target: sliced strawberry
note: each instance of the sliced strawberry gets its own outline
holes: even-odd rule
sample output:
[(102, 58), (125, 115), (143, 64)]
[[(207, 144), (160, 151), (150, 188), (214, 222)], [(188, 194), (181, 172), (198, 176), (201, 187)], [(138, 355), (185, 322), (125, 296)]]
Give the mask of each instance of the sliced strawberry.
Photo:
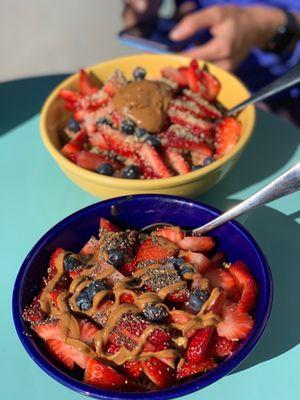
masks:
[(81, 69), (79, 73), (79, 90), (80, 94), (85, 95), (91, 95), (95, 93), (99, 90), (99, 88), (94, 87), (91, 82), (87, 73), (85, 70)]
[(96, 251), (99, 245), (99, 243), (97, 239), (96, 239), (93, 235), (83, 247), (80, 251), (80, 254), (83, 255), (91, 255), (95, 254)]
[[(163, 140), (165, 148), (172, 147), (180, 149), (187, 150), (197, 151), (207, 157), (212, 156), (213, 153), (210, 147), (205, 143), (194, 135), (193, 135), (187, 130), (178, 125), (173, 125), (173, 128), (169, 129), (168, 131), (164, 132), (160, 135)], [(179, 135), (180, 131), (184, 131), (182, 135)], [(185, 133), (189, 134), (186, 137)]]
[(170, 331), (169, 331), (165, 329), (155, 329), (150, 335), (148, 338), (148, 341), (152, 344), (156, 346), (163, 345), (167, 344), (171, 338), (171, 336)]
[(120, 164), (111, 158), (98, 154), (92, 153), (88, 151), (80, 151), (77, 156), (76, 164), (81, 167), (90, 170), (95, 171), (104, 163), (108, 163), (112, 165), (115, 171), (119, 170), (121, 168)]
[(38, 324), (34, 324), (32, 327), (39, 337), (40, 337), (44, 340), (53, 339), (61, 339), (61, 331), (59, 322), (55, 321), (45, 321), (44, 323)]
[(172, 169), (180, 175), (186, 174), (187, 173), (191, 171), (190, 167), (181, 154), (177, 151), (173, 149), (167, 148), (169, 149), (165, 149), (164, 154), (167, 163), (170, 167)]
[(56, 264), (58, 256), (64, 252), (64, 249), (60, 248), (57, 248), (51, 255), (49, 263), (49, 267), (47, 271), (48, 275), (47, 274), (46, 282), (49, 282), (55, 275), (57, 273)]
[(40, 322), (44, 320), (45, 319), (45, 315), (42, 311), (40, 305), (40, 297), (42, 293), (41, 291), (38, 296), (34, 297), (33, 301), (27, 306), (25, 308), (22, 314), (22, 316), (25, 321), (32, 322)]
[(172, 310), (169, 312), (170, 322), (172, 322), (177, 323), (183, 325), (189, 322), (193, 317), (192, 315), (185, 312), (181, 310)]
[(141, 244), (138, 250), (136, 257), (136, 261), (151, 260), (157, 260), (164, 259), (169, 257), (173, 257), (178, 251), (177, 245), (163, 238), (159, 239), (157, 243), (152, 238), (148, 238)]
[(69, 275), (72, 280), (73, 280), (79, 277), (83, 271), (83, 269), (76, 269), (72, 271), (69, 271)]
[(187, 348), (185, 355), (185, 360), (189, 363), (198, 364), (205, 360), (206, 356), (206, 352), (209, 344), (209, 342), (213, 333), (214, 329), (213, 327), (204, 327), (206, 328), (199, 329), (189, 340)]
[(205, 278), (207, 278), (210, 282), (213, 287), (215, 287), (223, 289), (229, 296), (233, 301), (237, 301), (240, 297), (240, 291), (236, 284), (236, 282), (232, 275), (226, 270), (218, 268), (212, 267), (210, 267), (205, 273)]
[(225, 357), (233, 353), (235, 350), (237, 346), (238, 342), (236, 341), (229, 340), (224, 337), (219, 337), (215, 332), (211, 339), (208, 350), (208, 353), (210, 357)]
[(216, 153), (218, 156), (222, 156), (230, 151), (234, 148), (240, 137), (241, 133), (241, 123), (232, 117), (226, 117), (219, 123), (216, 129), (215, 138), (215, 143)]
[(73, 111), (77, 109), (83, 97), (78, 93), (74, 91), (66, 89), (61, 89), (59, 92), (58, 97), (64, 100), (65, 101), (65, 105), (68, 110)]
[(109, 146), (104, 137), (102, 133), (103, 132), (96, 131), (94, 132), (89, 132), (89, 141), (91, 145), (97, 147), (101, 150), (109, 150)]
[(113, 151), (122, 156), (129, 157), (139, 152), (142, 145), (132, 137), (134, 136), (127, 135), (118, 130), (114, 129), (107, 125), (103, 124), (101, 126), (101, 132), (109, 149)]
[(122, 347), (115, 344), (116, 343), (108, 342), (105, 347), (105, 352), (108, 354), (116, 354), (120, 349)]
[(120, 389), (126, 387), (126, 381), (125, 377), (118, 373), (111, 367), (100, 362), (94, 359), (90, 358), (87, 363), (83, 379), (85, 383), (105, 389)]
[(191, 132), (198, 137), (204, 140), (210, 140), (212, 136), (212, 128), (214, 127), (212, 123), (206, 120), (196, 117), (189, 112), (180, 111), (178, 110), (173, 110), (172, 108), (168, 110), (168, 115), (172, 123), (179, 125)]
[(153, 357), (148, 360), (142, 362), (143, 370), (149, 379), (159, 388), (163, 388), (171, 385), (174, 379), (174, 370), (158, 359)]
[(198, 64), (196, 60), (191, 60), (190, 64), (186, 73), (187, 81), (188, 81), (188, 85), (191, 90), (196, 93), (203, 93), (205, 89), (205, 88), (202, 83), (201, 76), (201, 71)]
[(136, 259), (132, 259), (134, 260), (128, 262), (128, 263), (123, 264), (122, 269), (121, 267), (121, 272), (126, 276), (131, 276), (134, 271), (135, 273), (138, 261)]
[(121, 230), (115, 225), (113, 223), (106, 219), (101, 217), (100, 220), (100, 229), (102, 229), (106, 231), (107, 232), (117, 232)]
[(213, 239), (210, 237), (200, 236), (202, 237), (187, 237), (178, 242), (179, 247), (183, 249), (189, 251), (187, 250), (198, 252), (204, 252), (212, 250), (215, 244)]
[(158, 177), (163, 178), (171, 177), (172, 175), (164, 162), (162, 158), (152, 145), (151, 145), (147, 143), (143, 143), (140, 152), (141, 157), (144, 159), (145, 163), (149, 165), (154, 171)]
[(53, 289), (53, 290), (49, 292), (49, 296), (55, 307), (59, 309), (58, 298), (58, 297), (63, 291), (63, 289), (61, 288), (57, 289)]
[(90, 322), (83, 320), (81, 320), (79, 324), (80, 332), (80, 340), (84, 342), (89, 345), (93, 344), (93, 339), (94, 335), (98, 332), (98, 330), (95, 325)]
[(159, 236), (164, 238), (172, 242), (176, 243), (180, 241), (185, 237), (185, 233), (181, 230), (181, 228), (177, 226), (166, 226), (162, 228), (159, 228), (154, 232), (155, 236)]
[(168, 111), (171, 110), (176, 110), (184, 112), (187, 112), (198, 118), (204, 118), (207, 116), (198, 105), (196, 102), (191, 99), (190, 99), (185, 96), (181, 96), (183, 97), (178, 97), (177, 99), (170, 101)]
[(120, 303), (120, 304), (127, 303), (134, 303), (134, 298), (132, 294), (130, 293), (125, 293), (121, 294), (121, 295), (119, 299)]
[(210, 309), (213, 313), (221, 316), (222, 314), (223, 309), (227, 299), (227, 293), (223, 290), (221, 290), (218, 296), (211, 305), (211, 307)]
[(228, 270), (242, 292), (239, 304), (238, 305), (237, 310), (241, 312), (247, 312), (251, 310), (255, 305), (256, 296), (257, 292), (257, 285), (247, 266), (241, 261), (237, 261), (228, 268)]
[(210, 265), (211, 263), (210, 259), (203, 255), (203, 254), (190, 251), (184, 252), (186, 251), (181, 251), (180, 254), (185, 260), (186, 261), (191, 263), (195, 265), (200, 273), (204, 273)]
[(165, 78), (175, 82), (176, 83), (180, 86), (182, 87), (186, 87), (188, 82), (186, 77), (182, 71), (172, 67), (164, 67), (161, 71), (161, 75)]
[(203, 117), (216, 119), (217, 118), (221, 118), (223, 115), (219, 108), (214, 104), (210, 102), (203, 97), (197, 93), (192, 92), (191, 90), (185, 89), (183, 92), (183, 99), (186, 101), (190, 101), (194, 102), (196, 109), (198, 113), (201, 112)]
[(137, 360), (135, 361), (128, 361), (123, 364), (122, 368), (124, 372), (127, 376), (133, 380), (138, 379), (140, 378), (143, 373), (143, 370), (141, 361)]
[(212, 369), (216, 367), (217, 365), (213, 360), (209, 359), (198, 364), (188, 363), (182, 365), (177, 371), (176, 375), (176, 379), (182, 379), (192, 375), (201, 373)]
[(66, 144), (64, 146), (61, 151), (66, 157), (70, 159), (74, 162), (76, 162), (78, 154), (83, 148), (87, 138), (87, 135), (85, 131), (80, 131), (82, 132), (77, 133), (75, 137), (70, 141)]
[(136, 342), (138, 341), (138, 339), (147, 327), (148, 327), (149, 323), (138, 315), (129, 313), (126, 314), (121, 317), (116, 326), (118, 331), (124, 336), (127, 337)]
[(169, 302), (178, 304), (179, 303), (184, 303), (188, 300), (189, 296), (189, 291), (186, 289), (178, 289), (172, 293), (168, 294), (167, 298), (166, 298)]
[(244, 339), (248, 336), (252, 329), (254, 324), (253, 320), (249, 314), (245, 313), (241, 313), (234, 309), (227, 308), (224, 312), (224, 316), (222, 321), (217, 325), (217, 332), (219, 336), (227, 338), (229, 340), (233, 340)]
[(203, 95), (207, 100), (211, 101), (215, 100), (219, 93), (221, 89), (221, 84), (219, 80), (213, 75), (209, 72), (205, 70), (201, 70), (201, 80), (205, 88)]
[(47, 349), (53, 356), (55, 358), (66, 367), (71, 370), (73, 370), (75, 364), (73, 359), (70, 355), (68, 349), (69, 351), (69, 346), (60, 340), (54, 339), (48, 339), (46, 342), (46, 347)]

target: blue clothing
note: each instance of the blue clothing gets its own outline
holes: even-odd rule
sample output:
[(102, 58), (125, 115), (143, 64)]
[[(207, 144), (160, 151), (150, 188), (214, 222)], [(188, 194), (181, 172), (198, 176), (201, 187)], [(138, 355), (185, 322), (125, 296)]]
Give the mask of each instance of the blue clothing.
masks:
[[(265, 52), (260, 49), (256, 48), (253, 49), (248, 57), (239, 67), (236, 72), (239, 77), (246, 83), (251, 91), (255, 91), (264, 86), (283, 74), (293, 66), (300, 62), (300, 42), (298, 44), (293, 52), (281, 55)], [(300, 0), (267, 0), (263, 1), (247, 0), (238, 0), (234, 1), (226, 0), (193, 0), (197, 5), (197, 9), (205, 8), (214, 5), (218, 5), (235, 4), (240, 6), (257, 5), (261, 5), (281, 8), (290, 11), (300, 11)], [(294, 88), (284, 92), (279, 95), (275, 96), (270, 100), (270, 104), (284, 101), (288, 102), (298, 100), (300, 100), (300, 88)], [(176, 2), (178, 6), (186, 0), (177, 0)]]

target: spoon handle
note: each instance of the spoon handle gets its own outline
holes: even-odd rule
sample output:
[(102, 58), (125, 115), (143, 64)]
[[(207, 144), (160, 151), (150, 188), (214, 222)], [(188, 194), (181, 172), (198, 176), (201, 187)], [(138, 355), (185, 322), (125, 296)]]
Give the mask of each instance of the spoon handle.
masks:
[(300, 163), (298, 162), (295, 166), (291, 168), (262, 189), (234, 207), (208, 223), (192, 231), (192, 235), (200, 235), (217, 227), (237, 217), (246, 212), (276, 199), (280, 198), (297, 191), (300, 190)]
[(285, 74), (268, 85), (264, 87), (258, 91), (252, 96), (243, 102), (239, 104), (233, 108), (227, 111), (226, 115), (229, 116), (235, 115), (238, 112), (243, 109), (248, 105), (256, 103), (265, 99), (300, 82), (300, 64), (298, 64)]

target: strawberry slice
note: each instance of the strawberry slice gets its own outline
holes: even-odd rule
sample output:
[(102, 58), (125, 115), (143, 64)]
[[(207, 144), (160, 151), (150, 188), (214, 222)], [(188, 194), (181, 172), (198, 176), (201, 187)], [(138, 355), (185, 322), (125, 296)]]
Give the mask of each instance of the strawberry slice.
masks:
[(125, 377), (117, 372), (110, 366), (106, 365), (101, 362), (94, 359), (90, 358), (87, 363), (83, 379), (85, 383), (105, 389), (120, 389), (125, 387), (127, 383)]
[(49, 296), (55, 307), (59, 309), (58, 297), (63, 291), (62, 287), (57, 289), (53, 289), (53, 290), (49, 292)]
[(169, 302), (178, 304), (179, 303), (184, 303), (188, 300), (189, 296), (189, 291), (186, 289), (178, 289), (172, 293), (168, 294), (167, 298), (166, 298)]
[(232, 117), (226, 117), (220, 122), (216, 128), (215, 139), (215, 143), (216, 153), (218, 156), (222, 156), (232, 150), (238, 141), (240, 137), (241, 133), (241, 123)]
[(205, 273), (205, 278), (207, 278), (210, 282), (213, 287), (215, 287), (223, 289), (229, 295), (230, 299), (234, 301), (238, 301), (240, 297), (240, 291), (236, 284), (236, 282), (232, 275), (226, 270), (218, 268), (212, 267), (210, 267)]
[(203, 95), (207, 100), (211, 101), (215, 100), (219, 93), (221, 89), (221, 84), (219, 80), (213, 75), (210, 72), (203, 69), (201, 72), (201, 78), (200, 78), (205, 88)]
[(178, 97), (177, 99), (170, 101), (168, 110), (176, 110), (180, 111), (187, 112), (198, 118), (204, 118), (207, 116), (206, 115), (198, 105), (195, 101), (193, 101), (185, 96), (181, 96), (183, 97)]
[(161, 361), (155, 357), (153, 357), (148, 360), (142, 362), (143, 371), (152, 382), (159, 388), (164, 388), (172, 384), (174, 377), (174, 370)]
[(47, 350), (51, 353), (54, 358), (56, 359), (66, 367), (71, 370), (73, 370), (75, 364), (73, 358), (70, 356), (69, 351), (69, 346), (60, 340), (54, 339), (48, 339), (46, 342), (46, 346)]
[(90, 322), (84, 320), (80, 320), (79, 324), (80, 332), (80, 340), (84, 342), (89, 345), (92, 345), (93, 343), (93, 339), (94, 335), (98, 332), (98, 330), (95, 325)]
[(172, 310), (169, 312), (170, 322), (172, 322), (177, 323), (183, 325), (189, 322), (193, 317), (192, 315), (185, 312), (181, 310)]
[(141, 361), (137, 360), (135, 361), (127, 361), (123, 364), (122, 368), (124, 372), (127, 376), (133, 380), (138, 379), (140, 378), (143, 373), (143, 370)]
[(156, 329), (152, 332), (148, 338), (148, 341), (155, 346), (159, 346), (163, 345), (163, 346), (167, 345), (171, 337), (170, 331), (162, 328), (160, 329)]
[(109, 150), (109, 147), (102, 133), (102, 132), (97, 131), (91, 132), (91, 130), (89, 130), (89, 141), (92, 146), (97, 147), (101, 150)]
[(104, 218), (101, 217), (100, 220), (100, 228), (101, 230), (105, 230), (107, 232), (118, 232), (121, 230), (118, 227), (108, 220)]
[(249, 314), (240, 312), (234, 309), (229, 308), (225, 308), (224, 313), (224, 318), (217, 326), (217, 332), (219, 336), (227, 338), (229, 340), (233, 340), (244, 339), (248, 336), (252, 329), (254, 324), (253, 320)]
[(123, 264), (122, 269), (121, 267), (121, 272), (126, 276), (131, 276), (134, 271), (135, 273), (138, 261), (135, 258), (127, 263)]
[(40, 299), (42, 292), (42, 290), (39, 295), (35, 297), (34, 298), (32, 302), (27, 306), (25, 308), (22, 314), (22, 316), (25, 321), (32, 322), (40, 322), (44, 320), (45, 316), (40, 307)]
[(49, 263), (49, 267), (47, 271), (48, 274), (46, 279), (46, 283), (50, 281), (55, 275), (57, 272), (56, 266), (55, 265), (57, 261), (58, 256), (64, 252), (64, 249), (60, 248), (58, 248), (54, 250), (54, 251), (51, 255)]
[(84, 145), (87, 139), (87, 135), (85, 131), (81, 131), (75, 135), (74, 139), (73, 139), (63, 146), (62, 150), (61, 150), (64, 155), (75, 163), (77, 160), (78, 154), (84, 147)]
[(185, 355), (185, 360), (189, 363), (198, 364), (205, 360), (206, 356), (206, 352), (214, 329), (213, 327), (204, 327), (206, 328), (199, 329), (189, 340), (187, 348)]
[(188, 82), (187, 81), (187, 77), (181, 68), (181, 70), (180, 70), (173, 67), (164, 67), (161, 71), (161, 75), (165, 78), (175, 82), (176, 83), (180, 86), (182, 87), (186, 87)]
[(137, 141), (131, 136), (125, 134), (118, 130), (114, 129), (107, 125), (102, 124), (100, 132), (101, 132), (107, 145), (109, 149), (114, 151), (118, 154), (122, 156), (128, 157), (133, 156), (140, 151), (141, 144)]
[(53, 339), (61, 339), (61, 331), (59, 322), (55, 321), (47, 321), (40, 324), (35, 324), (31, 327), (37, 334), (40, 337), (44, 340)]
[(182, 150), (186, 150), (197, 151), (207, 157), (212, 156), (212, 151), (210, 147), (196, 136), (190, 133), (187, 129), (183, 128), (179, 125), (174, 125), (169, 128), (169, 130), (164, 132), (159, 136), (162, 138), (163, 144), (165, 148), (174, 147)]
[(223, 116), (222, 112), (212, 103), (207, 100), (200, 95), (190, 90), (186, 89), (183, 92), (183, 99), (186, 101), (192, 101), (198, 112), (202, 113), (204, 117), (209, 118), (214, 118), (212, 119), (220, 118)]
[(121, 295), (119, 299), (120, 303), (120, 304), (127, 303), (134, 303), (134, 298), (132, 294), (130, 293), (125, 293), (121, 294)]
[(186, 72), (186, 76), (188, 85), (191, 90), (196, 93), (204, 93), (205, 89), (204, 85), (202, 84), (201, 75), (201, 71), (200, 69), (197, 61), (193, 59), (194, 60), (191, 60), (190, 64)]
[(109, 342), (105, 345), (105, 352), (108, 354), (115, 354), (120, 350), (121, 346), (116, 345), (115, 343)]
[(83, 96), (81, 95), (77, 92), (71, 90), (65, 89), (61, 89), (59, 92), (58, 97), (64, 100), (66, 109), (70, 110), (71, 111), (75, 111), (80, 105)]
[(106, 163), (108, 163), (112, 165), (115, 171), (119, 170), (121, 168), (120, 164), (111, 158), (98, 154), (92, 153), (88, 151), (80, 151), (77, 156), (76, 163), (79, 166), (86, 169), (93, 171), (97, 171), (101, 164)]
[(154, 171), (157, 176), (161, 178), (167, 178), (172, 176), (168, 168), (164, 162), (162, 158), (152, 145), (151, 145), (147, 143), (143, 143), (140, 152), (141, 157), (144, 159), (145, 163), (149, 165)]
[(95, 254), (96, 250), (98, 249), (99, 243), (97, 239), (93, 236), (88, 240), (88, 241), (82, 248), (79, 253), (86, 256)]
[(217, 365), (213, 360), (209, 359), (197, 364), (193, 364), (186, 363), (181, 366), (177, 371), (176, 375), (176, 379), (182, 379), (192, 375), (208, 371), (216, 367)]
[(237, 261), (228, 268), (228, 270), (242, 292), (240, 300), (238, 305), (237, 310), (241, 312), (247, 312), (251, 310), (255, 306), (255, 302), (257, 293), (257, 285), (247, 266), (241, 261)]
[(168, 110), (168, 115), (172, 123), (179, 125), (191, 132), (198, 137), (203, 140), (210, 140), (212, 136), (212, 128), (215, 126), (210, 122), (195, 116), (189, 112), (185, 112), (177, 110), (175, 110), (172, 108)]
[(173, 149), (169, 148), (164, 150), (164, 155), (168, 166), (180, 175), (186, 174), (187, 173), (191, 171), (190, 167), (181, 154), (177, 151)]
[(178, 248), (176, 244), (167, 240), (161, 237), (156, 244), (152, 238), (148, 238), (141, 244), (138, 250), (136, 257), (137, 262), (145, 260), (159, 260), (175, 256), (178, 251)]
[(99, 89), (93, 86), (87, 73), (85, 70), (81, 69), (79, 73), (79, 90), (80, 94), (85, 95), (91, 95), (97, 92)]
[(129, 338), (135, 342), (137, 342), (139, 338), (146, 328), (148, 327), (149, 323), (141, 317), (139, 315), (128, 313), (124, 314), (121, 319), (120, 319), (116, 325), (116, 328), (120, 334), (128, 338)]
[(162, 237), (172, 242), (176, 243), (181, 241), (185, 237), (185, 233), (182, 231), (180, 227), (176, 226), (166, 226), (162, 228), (158, 228), (154, 233), (156, 237), (157, 236)]
[(208, 350), (208, 353), (210, 357), (225, 357), (232, 354), (235, 350), (237, 346), (238, 342), (236, 341), (229, 340), (224, 337), (219, 337), (215, 332), (211, 339)]
[(204, 273), (210, 265), (211, 263), (210, 259), (203, 255), (203, 254), (190, 251), (184, 252), (186, 251), (181, 251), (179, 255), (180, 256), (182, 256), (185, 260), (186, 261), (191, 263), (195, 265), (200, 273)]
[(189, 251), (187, 250), (198, 252), (204, 252), (212, 250), (215, 244), (213, 239), (210, 237), (200, 236), (202, 237), (187, 237), (178, 242), (179, 247), (183, 249)]

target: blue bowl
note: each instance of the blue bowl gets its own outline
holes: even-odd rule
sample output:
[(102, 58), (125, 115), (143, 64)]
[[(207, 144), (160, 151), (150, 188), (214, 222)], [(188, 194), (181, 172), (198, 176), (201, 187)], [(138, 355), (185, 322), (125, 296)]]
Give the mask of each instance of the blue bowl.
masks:
[(128, 226), (138, 229), (150, 224), (162, 221), (186, 227), (194, 227), (202, 225), (221, 213), (217, 210), (202, 203), (177, 197), (158, 195), (136, 195), (117, 198), (97, 203), (81, 210), (71, 215), (60, 222), (45, 234), (37, 243), (26, 257), (21, 267), (16, 280), (13, 293), (13, 316), (16, 329), (21, 342), (32, 359), (48, 374), (56, 380), (76, 392), (100, 399), (169, 399), (185, 395), (206, 387), (226, 375), (239, 365), (253, 349), (262, 335), (270, 314), (272, 303), (272, 276), (266, 258), (252, 236), (237, 222), (230, 222), (212, 231), (211, 235), (217, 239), (218, 246), (217, 250), (224, 251), (229, 255), (229, 261), (242, 260), (249, 266), (259, 285), (259, 293), (254, 314), (255, 325), (249, 337), (241, 343), (238, 350), (215, 369), (202, 376), (192, 379), (188, 382), (165, 389), (142, 393), (127, 393), (104, 390), (88, 385), (77, 379), (57, 364), (49, 356), (39, 341), (31, 335), (21, 316), (23, 309), (42, 288), (42, 278), (46, 271), (50, 255), (56, 247), (60, 247), (77, 252), (90, 237), (97, 234), (99, 227), (99, 217), (104, 217), (124, 227)]

